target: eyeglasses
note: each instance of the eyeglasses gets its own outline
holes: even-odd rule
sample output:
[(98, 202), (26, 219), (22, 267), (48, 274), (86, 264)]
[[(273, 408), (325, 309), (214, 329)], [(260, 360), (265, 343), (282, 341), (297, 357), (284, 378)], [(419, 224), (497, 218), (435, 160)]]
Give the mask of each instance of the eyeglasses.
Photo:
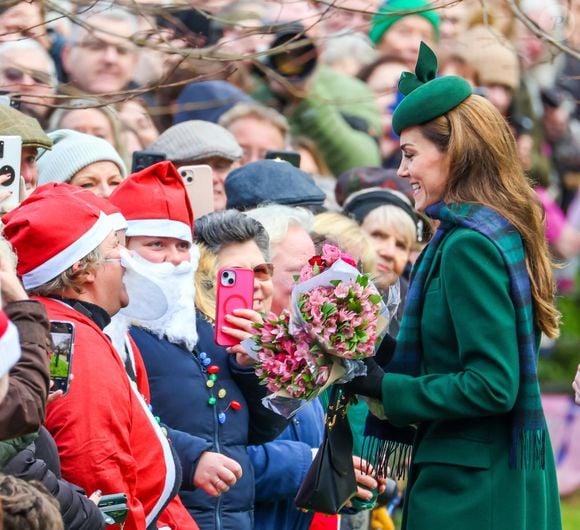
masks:
[(118, 258), (106, 257), (103, 260), (106, 262), (117, 262), (121, 263), (122, 259), (121, 257)]
[(28, 76), (34, 82), (38, 84), (50, 86), (52, 84), (50, 74), (35, 70), (26, 70), (13, 67), (7, 67), (2, 70), (2, 74), (7, 81), (14, 83), (20, 83), (24, 81), (25, 76)]
[(274, 271), (274, 267), (272, 263), (262, 263), (252, 268), (255, 278), (260, 281), (265, 281), (270, 280), (272, 276)]

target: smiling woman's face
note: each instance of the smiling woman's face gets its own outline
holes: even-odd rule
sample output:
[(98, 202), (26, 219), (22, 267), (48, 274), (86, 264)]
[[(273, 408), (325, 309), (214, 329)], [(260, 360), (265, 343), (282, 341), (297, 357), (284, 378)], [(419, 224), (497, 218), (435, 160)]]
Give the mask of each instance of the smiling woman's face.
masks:
[(416, 210), (423, 210), (427, 207), (443, 199), (449, 177), (449, 162), (448, 155), (440, 151), (435, 144), (424, 137), (419, 127), (415, 126), (402, 131), (400, 138), (400, 143), (403, 156), (397, 173), (400, 177), (408, 178), (413, 191)]
[[(217, 254), (217, 261), (219, 268), (226, 267), (239, 267), (253, 269), (257, 267), (262, 270), (259, 266), (264, 264), (266, 261), (259, 248), (253, 240), (242, 243), (231, 243), (223, 247)], [(271, 275), (260, 274), (257, 270), (254, 279), (253, 310), (260, 312), (269, 312), (272, 304), (273, 290), (273, 284)]]

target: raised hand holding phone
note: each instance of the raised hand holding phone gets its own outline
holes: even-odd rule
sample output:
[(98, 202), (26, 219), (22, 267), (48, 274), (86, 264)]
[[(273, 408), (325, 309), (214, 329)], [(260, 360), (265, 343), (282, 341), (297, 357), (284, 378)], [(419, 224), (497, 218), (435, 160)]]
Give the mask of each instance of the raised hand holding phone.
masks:
[(50, 362), (50, 376), (53, 383), (50, 390), (61, 391), (63, 395), (68, 392), (72, 375), (72, 363), (74, 339), (74, 325), (72, 322), (60, 321), (50, 321), (50, 330), (53, 346)]
[(0, 210), (5, 212), (10, 210), (19, 204), (20, 200), (20, 182), (22, 141), (20, 136), (0, 136)]
[(217, 295), (215, 329), (215, 339), (217, 344), (223, 346), (233, 346), (239, 344), (241, 339), (231, 332), (228, 328), (236, 327), (234, 322), (228, 321), (227, 315), (235, 315), (234, 311), (243, 309), (252, 310), (253, 306), (254, 278), (254, 273), (252, 269), (229, 267), (225, 267), (218, 270), (217, 283)]

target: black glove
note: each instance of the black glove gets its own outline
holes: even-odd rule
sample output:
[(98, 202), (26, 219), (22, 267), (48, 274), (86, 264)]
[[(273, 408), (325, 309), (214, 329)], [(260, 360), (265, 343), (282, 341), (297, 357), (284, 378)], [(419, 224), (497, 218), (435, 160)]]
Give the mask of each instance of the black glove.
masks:
[(395, 348), (397, 343), (395, 339), (389, 335), (387, 333), (383, 338), (376, 352), (375, 359), (379, 366), (384, 367), (392, 358), (394, 354)]
[(382, 400), (382, 381), (384, 374), (382, 368), (378, 365), (373, 357), (369, 357), (363, 361), (367, 368), (367, 375), (356, 377), (349, 382), (342, 385), (345, 391), (351, 394), (357, 394), (366, 396), (380, 400)]

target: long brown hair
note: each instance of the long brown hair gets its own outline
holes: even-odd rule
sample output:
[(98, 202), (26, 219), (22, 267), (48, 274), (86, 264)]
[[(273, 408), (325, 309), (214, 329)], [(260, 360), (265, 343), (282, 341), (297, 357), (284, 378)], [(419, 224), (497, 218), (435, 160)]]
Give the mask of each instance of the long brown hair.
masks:
[(544, 211), (521, 166), (514, 137), (504, 119), (491, 103), (481, 96), (472, 95), (450, 112), (420, 127), (422, 134), (436, 145), (440, 151), (449, 154), (450, 171), (445, 198), (446, 202), (452, 203), (467, 202), (482, 204), (495, 210), (507, 219), (520, 232), (526, 253), (526, 264), (530, 280), (536, 326), (549, 337), (558, 337), (560, 315), (554, 305), (555, 284), (552, 272), (552, 264), (544, 233)]

